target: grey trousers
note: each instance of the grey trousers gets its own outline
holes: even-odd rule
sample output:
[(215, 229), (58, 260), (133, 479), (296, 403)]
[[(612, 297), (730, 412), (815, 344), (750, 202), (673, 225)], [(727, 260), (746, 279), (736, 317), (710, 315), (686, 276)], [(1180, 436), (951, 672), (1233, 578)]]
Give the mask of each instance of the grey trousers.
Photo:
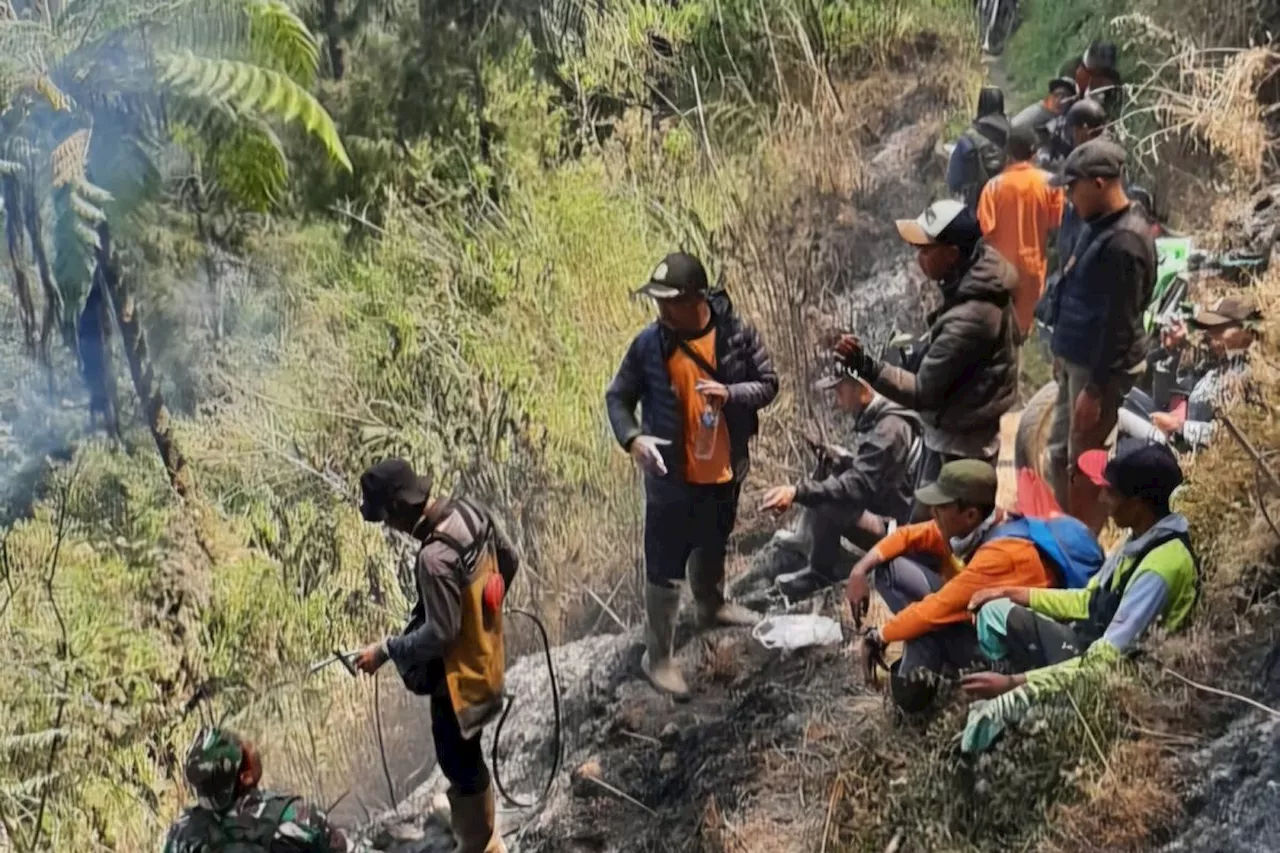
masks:
[[(973, 625), (966, 622), (935, 630), (905, 643), (903, 655), (898, 664), (891, 683), (894, 700), (904, 711), (917, 712), (928, 707), (936, 694), (938, 678), (948, 670), (959, 670), (972, 665), (980, 656), (978, 637)], [(904, 556), (877, 568), (874, 573), (875, 589), (895, 614), (941, 588), (944, 583), (939, 573)]]

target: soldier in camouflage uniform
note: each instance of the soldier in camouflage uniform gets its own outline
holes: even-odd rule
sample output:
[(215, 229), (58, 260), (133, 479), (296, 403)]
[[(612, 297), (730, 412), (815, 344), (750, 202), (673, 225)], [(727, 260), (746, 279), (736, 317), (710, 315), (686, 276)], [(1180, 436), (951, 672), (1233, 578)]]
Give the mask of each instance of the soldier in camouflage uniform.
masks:
[(184, 776), (198, 798), (198, 804), (187, 809), (169, 831), (163, 853), (346, 853), (348, 844), (341, 831), (331, 826), (323, 813), (300, 798), (260, 790), (261, 764), (256, 748), (231, 732), (214, 728), (199, 731), (189, 750), (184, 765)]

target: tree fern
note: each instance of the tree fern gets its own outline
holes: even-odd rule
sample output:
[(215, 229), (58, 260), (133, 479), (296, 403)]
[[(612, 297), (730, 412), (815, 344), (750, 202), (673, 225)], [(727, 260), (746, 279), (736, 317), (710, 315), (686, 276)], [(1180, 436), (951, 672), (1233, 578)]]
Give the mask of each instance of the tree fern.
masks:
[(319, 139), (331, 157), (350, 170), (351, 164), (333, 121), (322, 105), (306, 90), (282, 73), (243, 62), (200, 57), (188, 51), (180, 54), (161, 54), (156, 57), (161, 83), (174, 93), (193, 101), (205, 101), (230, 108), (243, 116), (277, 120), (287, 123), (298, 121), (310, 133)]
[(280, 0), (245, 0), (244, 10), (249, 19), (251, 41), (254, 47), (253, 58), (263, 64), (284, 72), (301, 85), (308, 86), (314, 82), (319, 62), (319, 45), (301, 19)]

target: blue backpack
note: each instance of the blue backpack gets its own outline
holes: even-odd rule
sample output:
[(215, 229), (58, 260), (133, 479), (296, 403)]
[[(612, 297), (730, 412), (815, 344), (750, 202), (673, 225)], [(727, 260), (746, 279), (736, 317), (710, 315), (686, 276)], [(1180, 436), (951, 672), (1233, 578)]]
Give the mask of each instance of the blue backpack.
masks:
[(993, 529), (987, 539), (1016, 538), (1028, 541), (1035, 545), (1040, 555), (1056, 572), (1061, 583), (1068, 589), (1084, 588), (1105, 562), (1105, 554), (1085, 524), (1073, 517), (1064, 515), (1049, 519), (1012, 515), (1006, 522)]

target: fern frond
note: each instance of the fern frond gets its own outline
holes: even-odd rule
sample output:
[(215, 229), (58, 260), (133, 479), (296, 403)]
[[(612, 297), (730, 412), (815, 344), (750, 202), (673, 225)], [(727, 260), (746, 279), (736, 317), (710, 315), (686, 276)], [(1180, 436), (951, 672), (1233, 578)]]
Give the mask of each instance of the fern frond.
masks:
[(39, 75), (34, 82), (34, 88), (48, 101), (55, 111), (64, 112), (69, 111), (71, 107), (70, 99), (45, 75)]
[(10, 753), (16, 750), (43, 749), (56, 740), (67, 735), (69, 730), (62, 728), (52, 728), (37, 731), (8, 735), (0, 737), (0, 753)]
[(13, 781), (6, 781), (0, 782), (0, 796), (11, 799), (18, 800), (26, 798), (33, 798), (48, 785), (60, 778), (63, 774), (59, 772), (53, 773), (37, 774)]
[(56, 60), (62, 53), (60, 40), (55, 32), (42, 22), (23, 20), (0, 20), (0, 53), (6, 64), (23, 68), (33, 74), (45, 73), (51, 58)]
[(287, 158), (282, 144), (274, 132), (262, 121), (250, 125), (240, 124), (232, 135), (223, 138), (216, 144), (209, 164), (214, 191), (225, 196), (237, 206), (258, 212), (265, 212), (275, 205), (287, 187), (289, 175)]
[(301, 85), (310, 86), (314, 81), (319, 64), (320, 54), (318, 42), (301, 19), (282, 0), (244, 0), (244, 12), (248, 16), (253, 58), (262, 65), (284, 72)]
[(106, 221), (107, 217), (105, 212), (91, 203), (79, 194), (73, 192), (70, 199), (71, 209), (82, 219), (89, 223), (96, 224)]
[(73, 227), (77, 237), (84, 246), (90, 250), (95, 250), (101, 248), (100, 235), (98, 231), (80, 222), (76, 222)]
[(72, 134), (55, 148), (50, 155), (53, 187), (60, 187), (69, 183), (82, 181), (85, 177), (85, 163), (91, 136), (90, 129), (82, 129)]
[(208, 100), (227, 105), (245, 117), (280, 120), (285, 123), (297, 121), (323, 144), (330, 157), (350, 172), (351, 164), (332, 118), (316, 98), (283, 73), (242, 62), (199, 57), (189, 51), (177, 54), (160, 54), (155, 57), (162, 84), (178, 95), (195, 101)]
[(87, 180), (81, 179), (75, 185), (75, 189), (77, 194), (96, 205), (101, 205), (109, 203), (113, 200), (112, 194), (106, 190), (93, 184)]
[(159, 52), (177, 52), (188, 50), (198, 55), (243, 61), (285, 74), (304, 87), (309, 87), (314, 82), (320, 59), (319, 43), (302, 20), (284, 0), (171, 0), (169, 5), (148, 22), (153, 44)]

